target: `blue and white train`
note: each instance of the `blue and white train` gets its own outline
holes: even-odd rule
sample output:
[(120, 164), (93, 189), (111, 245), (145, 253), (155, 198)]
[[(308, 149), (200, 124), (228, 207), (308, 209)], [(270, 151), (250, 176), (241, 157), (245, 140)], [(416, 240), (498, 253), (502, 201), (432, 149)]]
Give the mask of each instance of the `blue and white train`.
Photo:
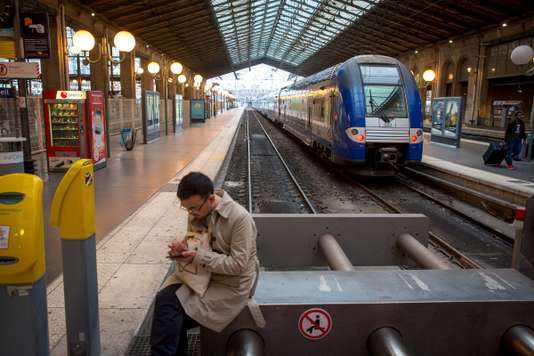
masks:
[(378, 55), (360, 55), (301, 80), (286, 88), (281, 89), (278, 94), (269, 99), (259, 100), (253, 104), (261, 112), (308, 145), (335, 163), (347, 165), (361, 173), (374, 175), (389, 174), (393, 172), (393, 168), (421, 160), (423, 144), (423, 119), (421, 109), (421, 101), (417, 86), (409, 70), (400, 62), (394, 58)]

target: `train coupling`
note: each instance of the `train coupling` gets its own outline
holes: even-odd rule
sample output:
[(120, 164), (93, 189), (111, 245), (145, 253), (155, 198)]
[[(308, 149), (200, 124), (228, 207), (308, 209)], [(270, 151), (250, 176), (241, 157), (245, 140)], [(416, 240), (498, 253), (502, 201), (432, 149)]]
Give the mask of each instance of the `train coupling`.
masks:
[(397, 161), (399, 157), (399, 152), (397, 148), (393, 147), (383, 147), (378, 150), (379, 156), (379, 162), (392, 163), (398, 162)]

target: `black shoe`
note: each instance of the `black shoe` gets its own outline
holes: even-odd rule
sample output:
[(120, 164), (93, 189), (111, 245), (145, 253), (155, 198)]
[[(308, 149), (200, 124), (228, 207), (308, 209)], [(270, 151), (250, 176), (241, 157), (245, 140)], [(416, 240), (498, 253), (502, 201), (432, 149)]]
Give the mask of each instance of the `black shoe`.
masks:
[(522, 161), (522, 159), (518, 157), (513, 158), (514, 161)]

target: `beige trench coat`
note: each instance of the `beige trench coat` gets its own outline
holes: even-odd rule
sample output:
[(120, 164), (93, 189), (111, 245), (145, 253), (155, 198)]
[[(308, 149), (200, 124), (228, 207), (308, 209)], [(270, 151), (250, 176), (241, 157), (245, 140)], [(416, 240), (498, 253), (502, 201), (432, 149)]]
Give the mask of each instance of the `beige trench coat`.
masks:
[[(190, 218), (188, 231), (204, 229), (211, 232), (212, 251), (198, 250), (197, 254), (192, 263), (212, 272), (211, 279), (205, 294), (201, 297), (184, 284), (175, 292), (187, 315), (202, 325), (217, 332), (222, 331), (242, 310), (246, 306), (252, 286), (257, 264), (256, 247), (256, 238), (257, 232), (255, 224), (250, 214), (230, 197), (228, 193), (220, 191), (216, 194), (223, 196), (218, 205), (211, 214), (207, 217), (208, 227), (196, 225)], [(181, 283), (176, 274), (171, 274), (164, 283), (163, 288), (171, 284)]]

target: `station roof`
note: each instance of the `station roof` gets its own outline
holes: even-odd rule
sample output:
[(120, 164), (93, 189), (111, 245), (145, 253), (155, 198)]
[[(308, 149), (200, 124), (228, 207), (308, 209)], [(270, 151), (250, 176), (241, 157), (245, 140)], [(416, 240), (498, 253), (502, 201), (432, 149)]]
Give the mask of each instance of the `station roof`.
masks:
[(207, 77), (217, 76), (260, 63), (265, 63), (301, 75), (308, 75), (359, 54), (381, 54), (393, 56), (494, 24), (534, 12), (531, 0), (437, 0), (429, 1), (407, 0), (181, 0), (85, 0), (86, 5), (166, 54)]

